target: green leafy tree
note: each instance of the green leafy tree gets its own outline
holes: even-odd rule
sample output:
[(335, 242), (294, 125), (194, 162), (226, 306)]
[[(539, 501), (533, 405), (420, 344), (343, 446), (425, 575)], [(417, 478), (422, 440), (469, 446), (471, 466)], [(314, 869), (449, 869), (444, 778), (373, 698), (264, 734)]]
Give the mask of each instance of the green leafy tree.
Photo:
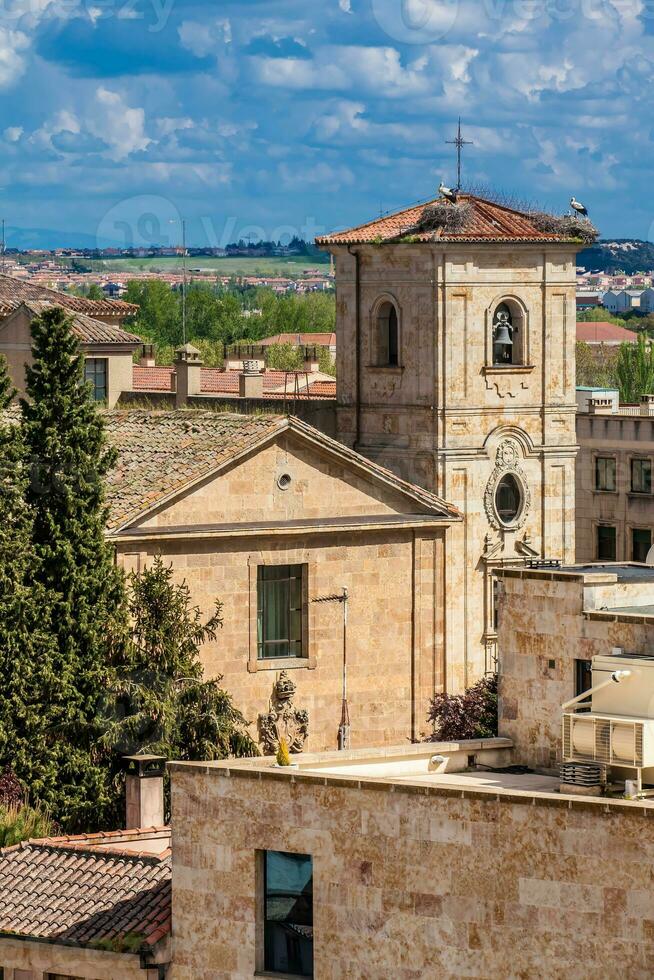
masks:
[(579, 311), (576, 318), (578, 322), (606, 322), (613, 323), (620, 326), (626, 326), (625, 318), (621, 318), (611, 313), (606, 309), (602, 307), (596, 307), (585, 311)]
[(616, 379), (620, 392), (620, 400), (624, 403), (630, 403), (637, 402), (641, 395), (654, 393), (654, 348), (651, 341), (643, 334), (639, 334), (636, 343), (623, 343), (620, 347), (616, 364)]
[(129, 280), (123, 300), (140, 306), (132, 328), (141, 336), (147, 337), (158, 343), (176, 345), (182, 344), (181, 302), (178, 293), (174, 292), (166, 282), (159, 280)]
[(336, 378), (336, 368), (335, 361), (329, 349), (324, 347), (319, 349), (319, 358), (318, 360), (320, 373), (321, 372)]
[(608, 347), (604, 345), (592, 346), (585, 342), (579, 341), (576, 345), (576, 381), (577, 385), (604, 387), (618, 387), (616, 375), (616, 364), (618, 356), (618, 352), (615, 347)]
[(115, 566), (113, 549), (105, 540), (106, 512), (103, 481), (116, 456), (107, 446), (102, 417), (91, 400), (89, 386), (83, 383), (83, 361), (67, 315), (57, 307), (48, 310), (32, 322), (32, 365), (26, 369), (26, 399), (22, 399), (22, 437), (31, 474), (24, 494), (32, 514), (31, 534), (34, 562), (29, 583), (47, 595), (50, 617), (49, 632), (53, 646), (41, 673), (43, 720), (49, 734), (50, 763), (56, 765), (57, 785), (39, 793), (40, 801), (48, 805), (55, 819), (67, 830), (93, 826), (111, 800), (106, 768), (99, 754), (99, 740), (106, 724), (109, 665), (113, 646), (125, 633), (123, 573)]
[(220, 678), (205, 681), (199, 650), (206, 642), (215, 640), (222, 623), (221, 605), (217, 601), (214, 613), (204, 622), (198, 606), (192, 606), (188, 585), (174, 582), (172, 569), (158, 556), (151, 567), (129, 577), (129, 609), (133, 635), (116, 653), (113, 663), (113, 688), (119, 710), (103, 741), (114, 758), (114, 774), (118, 778), (121, 755), (142, 751), (164, 755), (168, 758), (206, 760), (258, 754), (256, 746), (246, 730), (247, 723), (227, 692), (220, 687)]
[(300, 349), (291, 344), (272, 344), (267, 348), (266, 359), (267, 367), (273, 370), (286, 371), (301, 371), (304, 363), (302, 353)]

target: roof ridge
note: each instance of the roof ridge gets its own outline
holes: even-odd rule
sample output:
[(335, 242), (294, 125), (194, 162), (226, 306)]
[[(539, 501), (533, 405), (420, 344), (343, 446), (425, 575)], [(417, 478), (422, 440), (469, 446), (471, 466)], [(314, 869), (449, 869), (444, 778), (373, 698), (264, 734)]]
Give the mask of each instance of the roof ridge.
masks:
[(131, 851), (127, 849), (115, 848), (108, 846), (94, 846), (90, 844), (68, 844), (56, 843), (46, 840), (25, 841), (26, 846), (35, 849), (59, 853), (69, 853), (84, 854), (95, 858), (112, 859), (119, 858), (134, 863), (139, 863), (143, 862), (154, 865), (163, 863), (165, 859), (162, 855), (151, 851)]

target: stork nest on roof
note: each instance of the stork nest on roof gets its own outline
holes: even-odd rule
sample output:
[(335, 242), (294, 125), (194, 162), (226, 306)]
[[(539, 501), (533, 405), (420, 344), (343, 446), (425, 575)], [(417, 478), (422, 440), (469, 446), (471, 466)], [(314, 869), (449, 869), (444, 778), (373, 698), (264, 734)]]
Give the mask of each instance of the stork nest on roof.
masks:
[(423, 210), (416, 224), (416, 230), (420, 232), (439, 231), (455, 234), (462, 231), (472, 213), (472, 208), (468, 201), (454, 204), (447, 201), (438, 201), (426, 206)]
[(566, 239), (579, 239), (586, 245), (593, 245), (599, 236), (598, 230), (588, 218), (578, 214), (566, 215), (561, 216), (549, 214), (545, 212), (536, 212), (529, 215), (530, 222), (544, 234), (554, 234)]

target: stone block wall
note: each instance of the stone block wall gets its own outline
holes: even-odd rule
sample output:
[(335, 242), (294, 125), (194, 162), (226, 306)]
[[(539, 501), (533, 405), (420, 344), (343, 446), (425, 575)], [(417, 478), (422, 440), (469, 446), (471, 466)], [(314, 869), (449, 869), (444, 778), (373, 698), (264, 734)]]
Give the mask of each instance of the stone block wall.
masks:
[[(578, 561), (597, 561), (597, 526), (603, 524), (616, 527), (616, 561), (630, 561), (634, 559), (632, 533), (634, 529), (649, 530), (654, 544), (654, 512), (651, 495), (631, 493), (631, 459), (649, 459), (654, 466), (654, 417), (578, 414), (577, 419), (577, 439), (580, 446), (576, 464), (576, 557)], [(616, 491), (597, 491), (595, 480), (595, 461), (598, 456), (615, 458), (616, 464)]]
[[(207, 643), (201, 650), (206, 677), (222, 676), (224, 685), (252, 725), (251, 732), (256, 739), (258, 714), (267, 712), (277, 674), (285, 667), (297, 686), (295, 705), (309, 711), (309, 751), (336, 748), (342, 696), (342, 606), (336, 603), (312, 603), (313, 598), (349, 590), (348, 683), (352, 746), (393, 744), (431, 730), (426, 720), (429, 699), (443, 684), (443, 532), (417, 532), (387, 529), (375, 532), (339, 531), (298, 535), (262, 534), (252, 538), (157, 540), (120, 545), (119, 561), (129, 570), (146, 567), (158, 553), (173, 567), (176, 581), (186, 581), (205, 618), (213, 612), (216, 597), (223, 603), (224, 625), (214, 642)], [(256, 601), (257, 566), (261, 564), (306, 564), (307, 572), (308, 658), (300, 660), (257, 660)]]
[[(575, 696), (575, 660), (590, 660), (597, 655), (608, 655), (615, 646), (631, 653), (653, 654), (654, 648), (654, 616), (619, 615), (599, 610), (599, 605), (628, 605), (629, 587), (611, 580), (614, 576), (529, 570), (505, 569), (497, 572), (499, 601), (498, 645), (499, 653), (499, 735), (513, 739), (517, 762), (540, 768), (554, 768), (561, 760), (561, 704)], [(648, 585), (633, 584), (633, 600), (641, 602), (654, 594), (654, 581)]]
[(583, 801), (547, 795), (462, 790), (322, 776), (300, 772), (293, 778), (274, 772), (173, 765), (173, 895), (174, 941), (171, 980), (195, 980), (199, 977), (244, 980), (254, 977), (261, 929), (257, 877), (258, 852), (265, 849), (309, 854), (313, 856), (314, 968), (318, 980), (420, 980), (439, 977), (511, 978), (617, 977), (644, 980), (654, 973), (654, 894), (650, 883), (654, 854), (654, 810), (650, 803)]

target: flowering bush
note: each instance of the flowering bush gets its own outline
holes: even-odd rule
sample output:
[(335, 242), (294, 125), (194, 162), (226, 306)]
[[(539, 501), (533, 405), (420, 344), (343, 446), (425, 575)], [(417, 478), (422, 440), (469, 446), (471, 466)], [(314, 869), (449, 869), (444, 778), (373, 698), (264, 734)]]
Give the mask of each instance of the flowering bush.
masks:
[(434, 731), (428, 741), (456, 741), (468, 739), (496, 737), (497, 733), (497, 675), (491, 675), (481, 679), (461, 695), (437, 694), (431, 701), (428, 719), (434, 726)]

